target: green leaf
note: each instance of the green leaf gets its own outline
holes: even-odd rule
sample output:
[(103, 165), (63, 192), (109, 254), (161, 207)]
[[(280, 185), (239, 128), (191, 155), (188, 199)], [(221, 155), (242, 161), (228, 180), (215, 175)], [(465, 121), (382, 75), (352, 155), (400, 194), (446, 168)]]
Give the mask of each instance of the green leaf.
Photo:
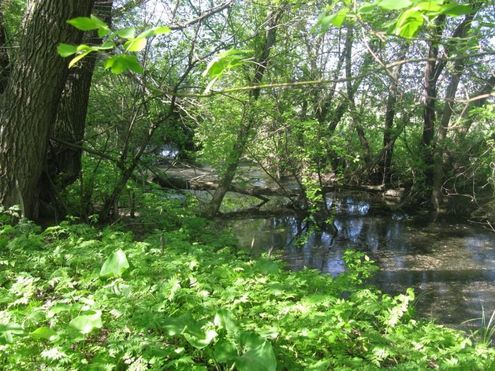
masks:
[(167, 34), (171, 32), (171, 29), (167, 26), (158, 26), (160, 27), (155, 27), (153, 30), (154, 35), (156, 35)]
[(344, 8), (332, 16), (331, 17), (330, 21), (333, 26), (340, 28), (343, 24), (349, 11), (347, 8)]
[(77, 52), (77, 47), (74, 45), (70, 44), (60, 43), (57, 47), (57, 51), (59, 55), (65, 58), (74, 54)]
[(202, 349), (209, 345), (218, 335), (216, 331), (211, 329), (205, 332), (201, 331), (193, 331), (187, 328), (183, 335), (188, 342), (194, 347), (198, 349)]
[(56, 332), (50, 328), (43, 326), (45, 327), (41, 327), (35, 330), (30, 334), (31, 336), (32, 337), (37, 340), (44, 339), (48, 340), (49, 339), (53, 336), (56, 335)]
[(137, 36), (137, 38), (147, 38), (156, 35), (167, 34), (172, 31), (171, 30), (169, 27), (165, 26), (158, 26), (160, 27), (155, 27), (144, 31)]
[(103, 27), (99, 28), (97, 32), (99, 37), (102, 38), (108, 35), (111, 31), (106, 25), (105, 27)]
[(225, 71), (237, 65), (242, 64), (252, 51), (248, 50), (229, 49), (225, 51), (218, 54), (208, 65), (206, 69), (203, 73), (203, 77), (207, 75), (213, 78), (221, 76)]
[(424, 11), (433, 12), (437, 12), (441, 10), (442, 8), (440, 5), (440, 4), (430, 1), (423, 1), (425, 2), (418, 3), (415, 7)]
[(83, 334), (88, 334), (95, 329), (100, 329), (103, 325), (101, 318), (101, 311), (97, 311), (95, 312), (91, 312), (88, 314), (79, 316), (70, 321), (69, 325)]
[(376, 9), (377, 9), (375, 4), (369, 3), (365, 3), (359, 8), (358, 12), (363, 15), (366, 14), (370, 14)]
[(136, 29), (133, 27), (129, 27), (131, 28), (125, 28), (118, 31), (116, 33), (119, 37), (127, 39), (131, 39), (135, 38)]
[(415, 36), (415, 35), (422, 26), (424, 22), (423, 14), (415, 8), (413, 8), (404, 12), (398, 19), (394, 32), (395, 34), (405, 38), (411, 38)]
[(224, 362), (234, 361), (237, 357), (237, 351), (234, 345), (228, 341), (224, 340), (220, 340), (215, 344), (214, 349), (214, 357), (217, 362), (226, 363)]
[(141, 37), (137, 37), (126, 42), (125, 45), (126, 51), (133, 52), (138, 52), (142, 50), (146, 47), (147, 42), (146, 38)]
[(215, 314), (214, 323), (215, 325), (220, 328), (224, 328), (227, 332), (229, 336), (235, 337), (239, 333), (239, 329), (233, 316), (232, 313), (226, 310), (220, 310)]
[[(101, 277), (119, 277), (129, 268), (129, 264), (126, 257), (125, 253), (120, 249), (112, 254), (104, 263), (101, 269), (100, 274)], [(123, 57), (131, 57), (129, 56), (120, 56)]]
[(243, 371), (275, 371), (277, 366), (277, 362), (271, 343), (267, 341), (260, 345), (250, 350), (245, 353), (240, 357), (238, 357), (235, 363), (238, 370)]
[(68, 20), (67, 23), (68, 23), (74, 27), (82, 31), (88, 31), (102, 29), (108, 29), (108, 27), (105, 22), (104, 22), (98, 18), (92, 15), (89, 17), (79, 17)]
[(449, 16), (455, 17), (463, 15), (469, 14), (474, 10), (469, 5), (459, 4), (446, 4), (448, 5), (445, 5), (441, 8), (440, 12)]
[(81, 54), (75, 57), (69, 62), (69, 66), (67, 67), (71, 68), (74, 66), (81, 60), (92, 52), (94, 51), (92, 50), (88, 50), (88, 51)]
[(402, 9), (408, 7), (412, 4), (411, 0), (383, 0), (378, 3), (378, 5), (382, 8), (388, 10), (395, 10)]

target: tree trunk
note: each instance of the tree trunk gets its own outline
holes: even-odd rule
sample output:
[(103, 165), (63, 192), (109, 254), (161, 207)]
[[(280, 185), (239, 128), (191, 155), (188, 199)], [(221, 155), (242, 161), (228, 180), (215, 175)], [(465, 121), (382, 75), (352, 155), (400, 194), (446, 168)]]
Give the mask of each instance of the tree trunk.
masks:
[[(351, 118), (360, 142), (364, 152), (364, 160), (367, 167), (369, 167), (371, 160), (371, 150), (363, 128), (360, 123), (354, 97), (356, 90), (352, 83), (352, 56), (353, 34), (352, 26), (349, 26), (346, 37), (345, 48), (345, 67), (346, 85), (347, 97), (349, 104)], [(366, 67), (366, 59), (363, 63), (363, 67)]]
[(8, 50), (7, 39), (5, 29), (3, 12), (0, 9), (0, 94), (2, 94), (5, 90), (10, 72), (10, 67)]
[[(439, 213), (442, 200), (442, 186), (444, 175), (444, 166), (445, 142), (450, 121), (453, 111), (454, 101), (459, 83), (464, 70), (466, 59), (457, 58), (454, 64), (453, 70), (449, 84), (446, 91), (445, 101), (439, 127), (438, 128), (433, 160), (433, 179), (431, 201), (435, 212)], [(465, 38), (470, 30), (475, 13), (466, 16), (456, 29), (453, 35), (452, 39), (461, 38)]]
[[(401, 62), (393, 69), (391, 83), (389, 93), (387, 99), (385, 118), (385, 124), (383, 136), (383, 152), (380, 163), (380, 176), (382, 185), (386, 188), (390, 186), (391, 180), (391, 169), (392, 161), (395, 139), (393, 133), (394, 120), (397, 109), (396, 104), (397, 104), (398, 84), (403, 64)], [(398, 58), (399, 61), (404, 59), (407, 53), (408, 48), (408, 44), (404, 43), (400, 47)]]
[[(55, 127), (51, 137), (58, 140), (81, 145), (84, 138), (86, 118), (89, 100), (90, 90), (97, 55), (92, 54), (80, 62), (78, 66), (70, 70), (61, 98), (57, 113)], [(81, 168), (81, 162), (82, 150), (65, 145), (59, 141), (50, 141), (47, 156), (47, 173), (45, 179), (46, 183), (42, 184), (41, 188), (44, 194), (42, 196), (43, 201), (54, 206), (58, 213), (64, 213), (63, 206), (58, 200), (57, 195), (66, 187), (78, 179)], [(91, 12), (107, 23), (111, 23), (111, 13), (113, 0), (96, 0)], [(102, 40), (94, 33), (87, 33), (83, 43), (99, 45)], [(49, 188), (50, 183), (54, 185), (55, 189)]]
[(39, 0), (33, 2), (26, 13), (24, 34), (20, 41), (20, 45), (4, 95), (0, 115), (0, 202), (5, 208), (19, 203), (25, 216), (31, 218), (37, 218), (40, 188), (39, 183), (44, 164), (49, 133), (54, 124), (59, 100), (67, 75), (67, 62), (57, 54), (57, 44), (61, 42), (68, 43), (76, 43), (80, 41), (81, 33), (65, 22), (71, 18), (88, 15), (92, 4), (92, 0)]
[[(204, 212), (206, 216), (212, 217), (218, 213), (222, 202), (225, 195), (230, 188), (240, 161), (250, 137), (252, 129), (255, 124), (255, 114), (253, 111), (254, 104), (260, 96), (261, 91), (259, 88), (251, 91), (250, 96), (250, 101), (245, 113), (245, 118), (242, 123), (236, 138), (236, 142), (230, 151), (227, 160), (227, 167), (220, 180), (218, 186), (213, 195), (212, 199), (207, 206)], [(276, 29), (283, 12), (281, 7), (277, 11), (268, 13), (267, 21), (265, 41), (260, 55), (257, 59), (254, 76), (251, 82), (254, 85), (261, 83), (269, 62), (270, 52), (276, 41)]]
[(424, 84), (423, 88), (424, 92), (423, 130), (421, 144), (423, 148), (423, 160), (425, 164), (425, 169), (424, 173), (427, 187), (432, 187), (433, 150), (432, 149), (436, 116), (436, 109), (435, 105), (437, 97), (437, 81), (445, 65), (444, 63), (437, 63), (440, 39), (444, 28), (445, 16), (439, 16), (436, 20), (435, 29), (429, 42), (428, 59), (426, 63), (424, 78)]

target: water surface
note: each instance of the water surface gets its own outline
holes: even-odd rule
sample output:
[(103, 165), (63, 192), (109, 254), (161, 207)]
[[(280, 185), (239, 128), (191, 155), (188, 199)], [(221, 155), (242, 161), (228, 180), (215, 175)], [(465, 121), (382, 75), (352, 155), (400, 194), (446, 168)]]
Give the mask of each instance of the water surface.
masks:
[(467, 328), (470, 324), (462, 324), (467, 320), (481, 317), (482, 307), (491, 314), (495, 307), (495, 234), (465, 223), (447, 222), (430, 222), (400, 213), (384, 216), (370, 215), (370, 204), (348, 198), (330, 204), (338, 214), (334, 223), (338, 231), (335, 236), (326, 232), (308, 232), (302, 244), (297, 238), (306, 228), (304, 222), (291, 215), (264, 219), (245, 219), (229, 222), (242, 246), (255, 249), (274, 250), (281, 253), (291, 270), (299, 270), (305, 267), (315, 268), (326, 274), (337, 275), (346, 270), (343, 255), (346, 248), (356, 248), (366, 252), (381, 268), (373, 281), (382, 291), (393, 294), (404, 292), (409, 287), (414, 287), (417, 297), (416, 307), (419, 315), (450, 326)]

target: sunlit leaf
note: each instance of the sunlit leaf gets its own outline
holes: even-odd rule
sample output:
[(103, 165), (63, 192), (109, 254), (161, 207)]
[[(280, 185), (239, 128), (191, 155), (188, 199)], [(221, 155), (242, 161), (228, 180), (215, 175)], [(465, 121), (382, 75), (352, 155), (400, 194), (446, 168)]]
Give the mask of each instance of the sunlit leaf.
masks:
[(88, 314), (79, 316), (70, 321), (69, 325), (83, 334), (87, 334), (91, 332), (95, 329), (100, 329), (103, 325), (101, 317), (101, 311), (95, 311), (97, 312), (92, 312)]
[(30, 336), (37, 340), (41, 339), (45, 339), (47, 340), (51, 338), (52, 336), (56, 335), (56, 332), (52, 329), (48, 327), (41, 327), (31, 332)]
[[(100, 271), (100, 277), (119, 277), (129, 268), (129, 264), (126, 257), (125, 252), (120, 249), (112, 254), (104, 263)], [(122, 57), (131, 57), (129, 56), (120, 56)], [(125, 61), (128, 58), (124, 58)]]
[(146, 47), (147, 42), (146, 38), (141, 37), (137, 37), (126, 42), (124, 46), (125, 46), (126, 50), (130, 52), (138, 52), (142, 50)]
[(88, 31), (100, 29), (107, 29), (108, 27), (105, 22), (104, 22), (92, 14), (90, 17), (79, 17), (68, 20), (67, 23), (82, 31)]
[(454, 17), (469, 14), (474, 10), (469, 5), (461, 4), (449, 4), (444, 6), (443, 6), (440, 11), (444, 14)]
[(218, 335), (215, 330), (207, 330), (206, 332), (202, 331), (192, 331), (187, 328), (183, 335), (188, 342), (194, 347), (198, 349), (202, 349), (209, 345)]
[(120, 30), (116, 32), (119, 37), (127, 39), (132, 39), (135, 37), (136, 29), (133, 27), (129, 27), (131, 28), (125, 28)]
[(397, 10), (405, 8), (411, 6), (412, 3), (411, 0), (381, 0), (378, 4), (381, 8), (389, 10)]
[(347, 8), (344, 8), (332, 16), (330, 20), (331, 24), (338, 28), (342, 26), (345, 21), (346, 18), (349, 11)]
[(74, 54), (77, 52), (77, 46), (71, 44), (67, 44), (61, 43), (57, 46), (57, 51), (59, 55), (65, 58)]
[(277, 363), (276, 359), (271, 343), (267, 341), (260, 345), (251, 349), (245, 353), (240, 357), (238, 357), (235, 363), (238, 370), (243, 371), (275, 371), (277, 367)]

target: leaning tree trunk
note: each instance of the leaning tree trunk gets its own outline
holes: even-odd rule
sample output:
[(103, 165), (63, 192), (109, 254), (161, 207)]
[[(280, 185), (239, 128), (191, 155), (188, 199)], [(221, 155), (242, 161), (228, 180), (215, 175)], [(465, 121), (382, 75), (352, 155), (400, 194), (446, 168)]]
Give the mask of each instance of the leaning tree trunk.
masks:
[(39, 182), (44, 164), (49, 133), (55, 121), (58, 104), (67, 74), (67, 62), (57, 54), (57, 44), (61, 42), (68, 43), (80, 42), (81, 33), (65, 22), (70, 18), (89, 15), (92, 0), (38, 0), (30, 3), (24, 22), (25, 28), (4, 95), (0, 112), (0, 204), (6, 208), (19, 203), (25, 216), (31, 218), (37, 218), (40, 189)]
[[(96, 53), (82, 60), (77, 67), (70, 70), (60, 101), (55, 124), (48, 150), (46, 171), (42, 180), (42, 201), (54, 208), (58, 215), (65, 212), (63, 204), (59, 199), (58, 194), (69, 185), (78, 179), (81, 169), (82, 149), (75, 147), (69, 147), (64, 143), (72, 143), (81, 146), (84, 137), (86, 120), (91, 85), (96, 59)], [(113, 0), (95, 0), (92, 11), (97, 16), (108, 24), (111, 22), (111, 16)], [(102, 40), (94, 33), (88, 33), (83, 42), (87, 44), (99, 44)]]
[[(227, 158), (227, 167), (220, 180), (217, 188), (205, 211), (205, 215), (210, 217), (216, 215), (219, 211), (223, 198), (230, 188), (239, 164), (241, 158), (249, 141), (250, 136), (255, 123), (254, 103), (258, 100), (261, 92), (259, 88), (251, 90), (250, 98), (250, 102), (246, 108), (245, 117), (238, 132), (234, 146), (230, 151)], [(264, 45), (261, 53), (257, 61), (254, 76), (252, 83), (256, 85), (261, 83), (269, 62), (270, 52), (276, 41), (276, 29), (282, 13), (281, 7), (278, 11), (268, 14), (266, 35)]]

